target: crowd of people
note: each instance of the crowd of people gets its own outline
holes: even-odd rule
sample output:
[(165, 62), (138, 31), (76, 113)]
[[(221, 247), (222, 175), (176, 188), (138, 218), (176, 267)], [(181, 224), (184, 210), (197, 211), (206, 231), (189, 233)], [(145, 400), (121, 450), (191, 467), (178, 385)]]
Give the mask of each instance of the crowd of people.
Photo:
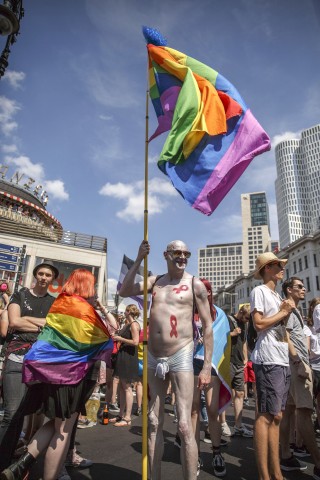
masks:
[[(298, 303), (305, 298), (306, 290), (301, 279), (293, 277), (283, 281), (284, 267), (288, 261), (268, 252), (257, 256), (255, 277), (263, 282), (252, 290), (249, 304), (241, 306), (238, 312), (228, 316), (215, 305), (210, 282), (194, 277), (186, 271), (190, 250), (179, 240), (169, 243), (163, 255), (167, 266), (166, 274), (147, 277), (147, 288), (152, 298), (148, 327), (148, 463), (151, 480), (161, 480), (161, 462), (164, 451), (163, 433), (165, 405), (168, 401), (173, 405), (177, 429), (175, 443), (180, 449), (182, 476), (185, 480), (195, 480), (201, 471), (200, 434), (200, 417), (207, 424), (204, 440), (212, 445), (212, 467), (214, 476), (225, 477), (227, 466), (221, 451), (226, 435), (253, 439), (259, 480), (283, 480), (283, 472), (307, 469), (301, 458), (310, 454), (314, 463), (313, 478), (320, 480), (320, 456), (312, 416), (315, 408), (320, 424), (320, 297), (311, 301), (307, 318), (303, 317)], [(95, 279), (90, 272), (80, 269), (72, 273), (58, 298), (54, 299), (46, 291), (59, 272), (49, 260), (34, 268), (35, 285), (12, 295), (5, 281), (0, 282), (0, 308), (3, 364), (1, 385), (4, 411), (0, 427), (0, 480), (16, 480), (24, 478), (38, 457), (44, 455), (43, 480), (70, 480), (66, 466), (89, 467), (93, 462), (77, 454), (75, 443), (77, 428), (93, 427), (104, 412), (99, 397), (103, 385), (106, 405), (113, 417), (108, 421), (116, 427), (130, 428), (132, 414), (141, 415), (142, 399), (142, 349), (143, 333), (139, 319), (140, 311), (134, 304), (127, 305), (123, 317), (106, 309), (95, 296)], [(143, 293), (144, 283), (134, 281), (142, 262), (150, 250), (149, 242), (142, 241), (136, 259), (123, 281), (119, 294), (123, 297), (134, 297)], [(248, 403), (248, 385), (252, 386), (255, 417), (253, 430), (242, 422), (243, 405)], [(234, 416), (233, 426), (226, 421), (226, 409), (232, 400)], [(223, 353), (223, 367), (216, 359), (215, 354), (219, 348)], [(254, 345), (248, 341), (250, 328), (256, 332)], [(136, 408), (133, 412), (133, 388), (136, 396)], [(98, 405), (92, 417), (94, 402)], [(277, 286), (282, 288), (282, 296), (278, 293)]]
[(19, 219), (22, 221), (28, 219), (29, 223), (39, 227), (44, 227), (48, 228), (52, 231), (59, 231), (59, 228), (57, 224), (47, 216), (41, 215), (37, 209), (28, 205), (24, 205), (20, 203), (9, 201), (4, 198), (0, 198), (0, 210), (3, 216), (10, 218), (12, 216), (11, 214), (18, 216), (20, 218), (15, 218), (15, 220)]

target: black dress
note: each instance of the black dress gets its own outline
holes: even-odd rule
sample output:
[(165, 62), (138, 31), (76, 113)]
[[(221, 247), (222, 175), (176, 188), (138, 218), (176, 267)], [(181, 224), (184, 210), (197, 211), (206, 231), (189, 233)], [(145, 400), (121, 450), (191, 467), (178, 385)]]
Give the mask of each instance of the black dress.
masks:
[(26, 393), (20, 406), (21, 413), (24, 415), (33, 414), (31, 413), (43, 414), (50, 419), (59, 418), (63, 420), (70, 418), (72, 414), (76, 412), (85, 415), (86, 411), (85, 404), (90, 397), (96, 384), (99, 372), (100, 364), (98, 360), (89, 370), (85, 377), (77, 384), (73, 385), (63, 385), (40, 383), (28, 386)]
[[(113, 376), (119, 377), (121, 380), (125, 380), (129, 383), (139, 380), (138, 370), (139, 372), (138, 363), (138, 350), (136, 346), (122, 343), (118, 352), (115, 366)], [(120, 330), (119, 335), (120, 336), (126, 339), (132, 339), (131, 328), (133, 322), (126, 325)]]

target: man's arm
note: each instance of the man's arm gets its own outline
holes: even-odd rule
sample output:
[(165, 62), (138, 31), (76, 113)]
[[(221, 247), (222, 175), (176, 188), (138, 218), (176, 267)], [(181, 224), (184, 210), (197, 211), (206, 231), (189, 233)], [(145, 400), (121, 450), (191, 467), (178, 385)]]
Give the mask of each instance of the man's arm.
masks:
[(46, 318), (42, 318), (25, 316), (21, 317), (21, 313), (20, 306), (15, 303), (11, 303), (8, 308), (9, 324), (9, 328), (14, 330), (28, 332), (38, 332), (40, 327), (44, 326), (46, 322)]
[(211, 369), (213, 348), (213, 344), (212, 321), (208, 299), (207, 291), (203, 283), (198, 279), (194, 279), (194, 290), (196, 303), (200, 319), (201, 319), (203, 333), (204, 355), (204, 361), (203, 368), (199, 375), (199, 381), (198, 385), (200, 388), (206, 386), (210, 383), (211, 379)]
[[(148, 255), (150, 251), (150, 247), (148, 241), (142, 241), (142, 242), (139, 248), (137, 257), (134, 263), (130, 269), (127, 273), (124, 279), (121, 287), (119, 293), (120, 297), (128, 297), (134, 295), (141, 295), (144, 290), (144, 286), (142, 282), (135, 283), (135, 277), (144, 258)], [(147, 278), (147, 286), (148, 292), (151, 288), (156, 278), (153, 276)]]
[(295, 368), (299, 368), (297, 372), (299, 377), (312, 379), (309, 377), (309, 373), (307, 370), (306, 365), (301, 359), (290, 337), (291, 330), (287, 330), (288, 338), (289, 355)]
[(253, 314), (253, 320), (254, 326), (257, 332), (262, 331), (271, 327), (279, 322), (287, 319), (289, 315), (295, 307), (293, 300), (284, 300), (280, 306), (279, 312), (269, 317), (264, 316), (264, 314), (256, 309), (254, 309)]

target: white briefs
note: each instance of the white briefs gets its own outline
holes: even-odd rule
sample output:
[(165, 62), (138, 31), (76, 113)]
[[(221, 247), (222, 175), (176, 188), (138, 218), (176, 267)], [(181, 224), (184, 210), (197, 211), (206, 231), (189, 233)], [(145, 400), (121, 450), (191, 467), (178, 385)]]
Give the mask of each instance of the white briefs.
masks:
[(174, 372), (191, 371), (193, 372), (193, 356), (194, 344), (193, 339), (190, 343), (183, 347), (174, 354), (168, 357), (154, 357), (148, 350), (148, 368), (155, 371), (155, 375), (164, 380), (167, 373), (170, 371)]

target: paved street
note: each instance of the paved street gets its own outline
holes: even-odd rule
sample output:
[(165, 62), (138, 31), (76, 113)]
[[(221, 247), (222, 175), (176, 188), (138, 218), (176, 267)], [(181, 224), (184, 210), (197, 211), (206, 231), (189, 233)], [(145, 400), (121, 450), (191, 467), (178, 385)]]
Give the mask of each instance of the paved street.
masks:
[[(133, 416), (132, 427), (116, 428), (112, 425), (104, 426), (99, 424), (93, 428), (78, 430), (77, 437), (77, 449), (84, 456), (94, 461), (93, 467), (81, 470), (70, 468), (68, 470), (72, 480), (83, 480), (87, 479), (98, 480), (103, 479), (136, 480), (141, 479), (141, 450), (142, 418)], [(234, 437), (228, 440), (228, 447), (222, 449), (227, 466), (227, 479), (242, 480), (257, 480), (257, 473), (254, 456), (252, 439)], [(172, 410), (172, 406), (166, 405), (166, 415), (164, 432), (165, 444), (165, 451), (162, 466), (162, 479), (182, 479), (182, 474), (179, 457), (179, 449), (173, 445), (176, 426), (173, 422), (173, 418), (167, 414)], [(201, 450), (204, 466), (199, 476), (199, 480), (205, 480), (212, 479), (213, 475), (211, 464), (211, 449), (209, 445), (201, 441)], [(303, 472), (286, 472), (285, 475), (288, 480), (308, 480), (312, 478), (313, 466), (308, 462), (308, 469)], [(244, 409), (244, 423), (252, 428), (253, 423), (254, 409), (252, 399), (251, 406)], [(40, 464), (34, 471), (30, 480), (39, 480), (41, 469)], [(228, 423), (232, 425), (231, 407), (229, 408), (227, 417)], [(310, 463), (310, 457), (306, 458)]]

